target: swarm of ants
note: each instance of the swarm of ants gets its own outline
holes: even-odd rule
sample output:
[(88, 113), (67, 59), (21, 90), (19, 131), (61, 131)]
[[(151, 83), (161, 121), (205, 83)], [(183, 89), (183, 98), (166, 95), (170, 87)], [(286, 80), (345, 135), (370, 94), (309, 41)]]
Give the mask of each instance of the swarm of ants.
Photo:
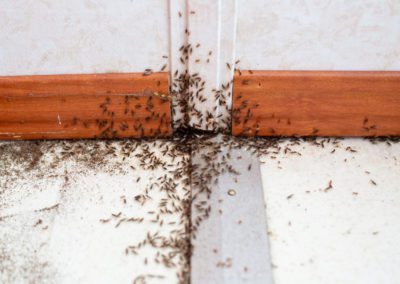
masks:
[[(281, 137), (259, 138), (230, 137), (231, 118), (234, 124), (243, 124), (244, 133), (252, 129), (247, 123), (255, 106), (249, 106), (244, 100), (238, 108), (232, 111), (230, 106), (232, 81), (224, 83), (217, 89), (213, 89), (211, 94), (205, 93), (206, 83), (198, 73), (191, 74), (187, 69), (182, 72), (171, 72), (170, 96), (164, 95), (155, 99), (164, 101), (172, 99), (172, 116), (174, 120), (174, 136), (169, 139), (149, 139), (108, 141), (88, 140), (84, 141), (26, 142), (0, 143), (0, 197), (7, 194), (6, 188), (12, 185), (23, 174), (32, 170), (42, 177), (56, 176), (53, 172), (47, 170), (60, 168), (67, 161), (79, 162), (88, 168), (106, 170), (111, 173), (122, 169), (121, 165), (109, 167), (108, 162), (109, 157), (123, 157), (123, 161), (136, 161), (134, 165), (127, 164), (132, 172), (138, 169), (149, 171), (163, 170), (163, 175), (158, 177), (156, 181), (149, 181), (143, 191), (131, 197), (121, 196), (122, 203), (129, 205), (145, 207), (149, 200), (159, 200), (157, 208), (147, 212), (146, 216), (127, 216), (122, 212), (110, 212), (109, 217), (99, 219), (100, 223), (117, 229), (127, 223), (155, 225), (147, 232), (145, 239), (120, 249), (128, 257), (139, 257), (141, 249), (147, 246), (154, 248), (153, 259), (143, 259), (144, 264), (159, 265), (176, 271), (176, 276), (179, 283), (190, 283), (190, 259), (194, 248), (192, 242), (201, 226), (211, 213), (213, 209), (208, 201), (213, 193), (213, 187), (222, 173), (228, 172), (238, 176), (241, 174), (235, 168), (236, 161), (231, 160), (229, 149), (244, 149), (250, 152), (256, 157), (273, 157), (279, 154), (292, 155), (302, 155), (291, 148), (305, 142), (317, 147), (333, 146), (332, 154), (340, 145), (340, 138), (285, 138)], [(165, 113), (161, 114), (155, 112), (153, 98), (149, 97), (144, 105), (138, 104), (135, 97), (125, 96), (125, 115), (135, 116), (137, 109), (144, 107), (149, 120), (160, 121), (158, 128), (148, 134), (152, 136), (160, 136), (169, 122)], [(114, 125), (115, 114), (112, 110), (112, 101), (108, 98), (99, 106), (108, 119), (95, 121), (101, 132), (100, 138), (115, 138), (118, 131), (126, 131), (128, 124)], [(189, 44), (180, 47), (180, 63), (186, 66), (195, 49), (201, 44)], [(134, 277), (133, 283), (145, 283), (147, 279), (159, 278), (163, 275), (141, 274)], [(388, 144), (399, 142), (399, 138), (370, 138), (372, 143), (384, 142)], [(135, 131), (144, 136), (146, 130), (141, 120), (136, 120)], [(210, 99), (215, 106), (211, 110), (200, 107)], [(58, 172), (68, 184), (71, 172)], [(178, 225), (173, 231), (161, 230), (165, 225)], [(154, 72), (149, 68), (144, 71), (143, 76), (149, 76)], [(44, 159), (46, 153), (53, 155), (51, 161)], [(326, 192), (334, 186), (330, 180)], [(194, 157), (202, 163), (192, 164)], [(12, 166), (16, 163), (22, 166), (17, 169)], [(243, 110), (247, 113), (244, 117), (239, 113)], [(228, 70), (235, 67), (227, 63)], [(140, 176), (134, 182), (139, 184)], [(171, 222), (171, 215), (177, 220)], [(355, 149), (345, 149), (353, 153)], [(161, 72), (168, 66), (163, 65)], [(259, 131), (255, 125), (255, 134)], [(215, 140), (217, 134), (220, 139)], [(229, 151), (222, 151), (223, 147)], [(158, 149), (157, 153), (152, 150)]]

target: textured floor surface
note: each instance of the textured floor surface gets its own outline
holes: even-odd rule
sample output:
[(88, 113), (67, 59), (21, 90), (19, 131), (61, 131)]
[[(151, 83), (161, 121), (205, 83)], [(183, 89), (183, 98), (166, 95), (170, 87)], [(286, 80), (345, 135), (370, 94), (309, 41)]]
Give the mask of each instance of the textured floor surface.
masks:
[(320, 139), (313, 141), (300, 143), (287, 141), (281, 144), (281, 151), (263, 157), (262, 171), (271, 250), (275, 283), (399, 283), (400, 279), (400, 189), (400, 144), (388, 141), (372, 143), (364, 139)]
[(0, 283), (160, 283), (175, 283), (184, 278), (187, 267), (187, 219), (188, 192), (185, 171), (188, 156), (175, 147), (173, 142), (160, 141), (84, 142), (1, 142), (0, 150)]
[[(189, 271), (188, 259), (190, 234), (189, 224), (190, 190), (189, 150), (176, 141), (156, 140), (126, 140), (109, 142), (90, 141), (14, 142), (0, 142), (0, 283), (175, 283), (185, 281)], [(224, 143), (257, 153), (262, 161), (261, 171), (263, 179), (274, 279), (276, 283), (395, 283), (399, 280), (400, 249), (400, 143), (359, 139), (290, 139), (252, 140), (224, 138)], [(210, 166), (203, 171), (208, 175), (221, 166), (210, 155), (204, 159)], [(227, 161), (223, 167), (234, 170), (236, 161)], [(194, 181), (202, 183), (204, 176), (198, 176)]]

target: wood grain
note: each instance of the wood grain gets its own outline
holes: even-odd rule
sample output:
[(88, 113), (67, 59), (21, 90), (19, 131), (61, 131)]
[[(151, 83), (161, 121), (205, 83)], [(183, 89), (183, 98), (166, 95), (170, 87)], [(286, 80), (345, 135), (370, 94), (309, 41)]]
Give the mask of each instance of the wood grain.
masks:
[(0, 77), (0, 139), (64, 139), (87, 138), (117, 138), (166, 136), (171, 135), (170, 101), (168, 95), (168, 73), (156, 73), (146, 76), (140, 73), (120, 74), (57, 75)]
[(235, 73), (232, 119), (232, 131), (234, 135), (256, 136), (381, 136), (400, 135), (400, 72), (388, 72), (312, 71), (243, 71)]

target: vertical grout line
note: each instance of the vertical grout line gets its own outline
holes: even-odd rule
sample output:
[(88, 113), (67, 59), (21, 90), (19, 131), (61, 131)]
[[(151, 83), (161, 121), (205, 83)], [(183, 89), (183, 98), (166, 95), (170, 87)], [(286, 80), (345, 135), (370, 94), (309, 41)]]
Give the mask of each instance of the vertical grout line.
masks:
[[(184, 12), (185, 17), (184, 20), (185, 18), (184, 27), (185, 25), (184, 40), (184, 44), (187, 45), (189, 44), (189, 39), (190, 33), (185, 31), (189, 31), (189, 18), (190, 0), (185, 0), (184, 4), (185, 8), (185, 14)], [(188, 69), (188, 62), (186, 62), (186, 69)]]
[(233, 102), (234, 90), (234, 83), (236, 63), (236, 51), (237, 31), (238, 11), (238, 0), (234, 0), (233, 24), (232, 53), (231, 61), (233, 64), (232, 63), (231, 78), (232, 76), (231, 91), (230, 89), (231, 94), (228, 101), (229, 109), (230, 122), (229, 129), (229, 133), (232, 133), (232, 126), (233, 128), (232, 119)]
[[(221, 70), (220, 65), (221, 67), (221, 38), (222, 12), (222, 5), (221, 1), (223, 0), (218, 0), (218, 4), (217, 23), (217, 45), (216, 74), (215, 73), (216, 79), (216, 85), (218, 89), (220, 85), (221, 87), (221, 75), (220, 77)], [(221, 113), (220, 101), (220, 97), (219, 99), (215, 101), (216, 105), (216, 112), (215, 116), (217, 119), (218, 124), (220, 124), (220, 120), (221, 120), (219, 117)]]
[(220, 77), (219, 82), (224, 101), (224, 105), (219, 105), (221, 109), (220, 112), (220, 124), (225, 128), (223, 132), (231, 133), (231, 113), (232, 107), (233, 83), (235, 63), (236, 28), (237, 22), (237, 7), (238, 3), (237, 0), (221, 0), (221, 15), (220, 13), (221, 21), (220, 44), (220, 58), (219, 75)]
[(182, 63), (180, 60), (181, 53), (180, 48), (187, 45), (188, 39), (186, 32), (188, 21), (187, 9), (189, 1), (187, 0), (169, 0), (169, 18), (170, 28), (169, 30), (170, 34), (169, 39), (170, 37), (170, 87), (172, 98), (172, 113), (173, 129), (175, 130), (180, 127), (181, 127), (185, 116), (184, 110), (181, 104), (184, 94), (184, 90), (181, 89), (182, 86), (176, 80), (186, 72), (188, 67), (187, 62)]
[[(169, 0), (168, 3), (168, 34), (169, 32), (168, 38), (169, 42), (168, 43), (169, 50), (168, 51), (168, 70), (169, 68), (168, 85), (169, 86), (168, 93), (169, 97), (173, 96), (172, 95), (171, 88), (172, 88), (173, 78), (173, 71), (174, 73), (172, 66), (172, 30), (172, 1), (175, 1), (173, 0)], [(172, 132), (174, 129), (174, 117), (173, 110), (174, 108), (172, 98), (171, 100), (170, 109), (170, 113), (171, 121), (170, 121)]]

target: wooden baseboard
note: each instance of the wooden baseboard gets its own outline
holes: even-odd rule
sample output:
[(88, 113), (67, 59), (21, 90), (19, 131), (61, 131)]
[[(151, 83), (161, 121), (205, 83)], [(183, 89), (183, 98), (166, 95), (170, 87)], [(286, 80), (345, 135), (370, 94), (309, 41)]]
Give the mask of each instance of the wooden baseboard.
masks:
[[(141, 73), (116, 74), (67, 75), (25, 76), (0, 77), (0, 139), (49, 139), (159, 137), (171, 135), (171, 103), (168, 94), (168, 73), (162, 72), (145, 76)], [(377, 136), (400, 135), (400, 72), (346, 72), (312, 71), (242, 71), (236, 73), (234, 83), (232, 122), (232, 131), (234, 135), (257, 136)]]
[(118, 138), (168, 136), (172, 134), (168, 78), (168, 72), (154, 73), (146, 76), (141, 73), (115, 74), (65, 75), (26, 76), (0, 77), (0, 139), (63, 139), (86, 138)]
[(379, 136), (400, 135), (400, 72), (374, 72), (284, 71), (243, 71), (235, 73), (232, 119), (232, 131), (234, 135), (256, 136)]

